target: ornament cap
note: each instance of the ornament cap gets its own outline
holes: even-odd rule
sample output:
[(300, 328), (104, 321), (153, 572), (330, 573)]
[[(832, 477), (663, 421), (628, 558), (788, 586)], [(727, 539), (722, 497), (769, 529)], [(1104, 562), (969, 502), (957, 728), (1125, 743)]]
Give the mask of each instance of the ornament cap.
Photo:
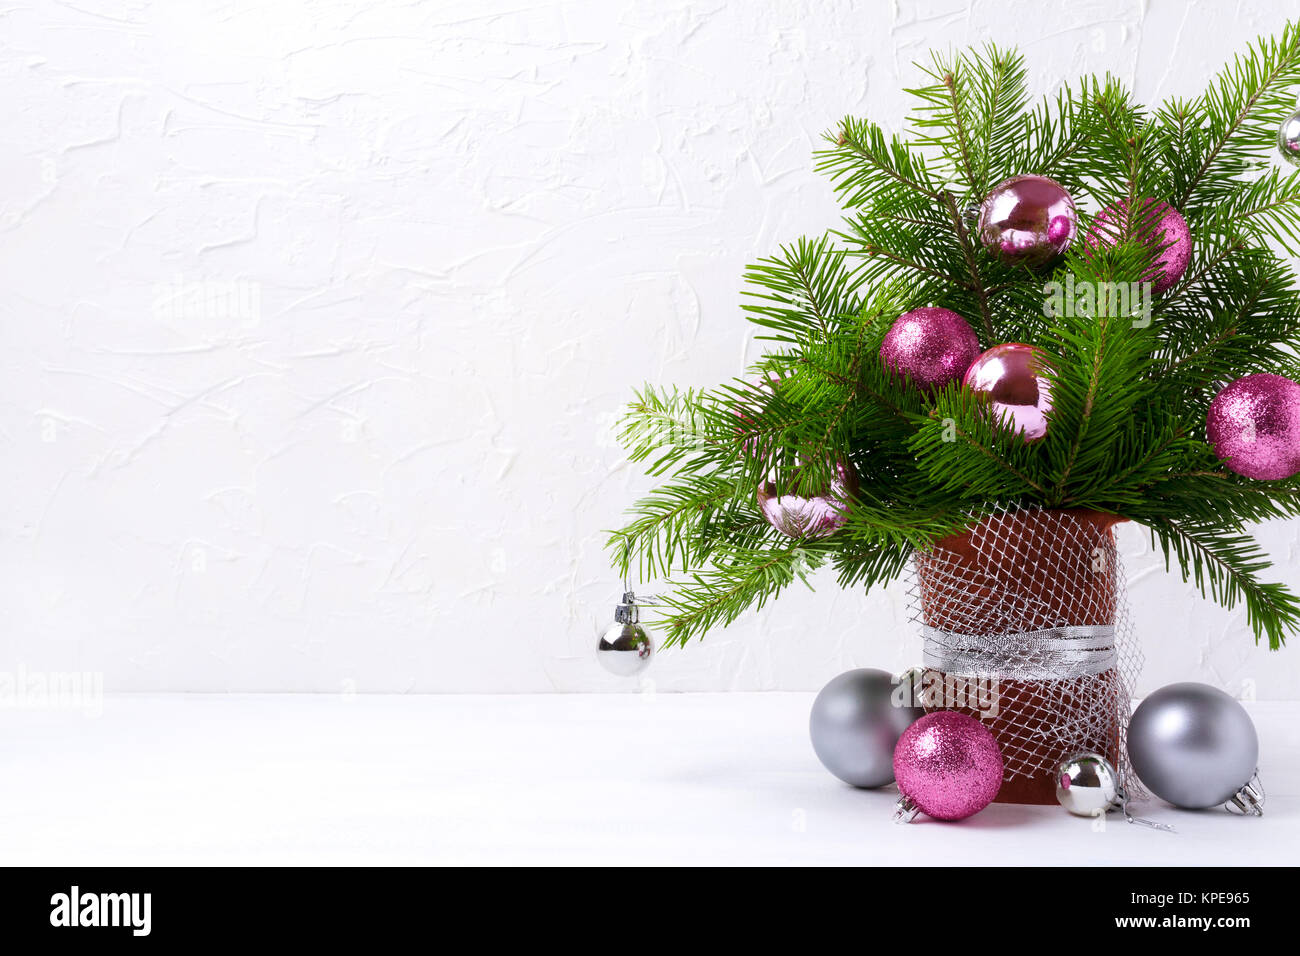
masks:
[(924, 708), (927, 702), (925, 690), (928, 672), (926, 667), (916, 666), (898, 675), (894, 680), (896, 691), (895, 703), (900, 706)]
[(621, 624), (635, 624), (639, 622), (639, 610), (634, 593), (629, 591), (623, 594), (622, 602), (615, 607), (615, 622)]
[(920, 808), (913, 799), (903, 794), (896, 804), (892, 816), (892, 822), (899, 824), (911, 823), (920, 812)]
[(1229, 812), (1246, 816), (1262, 816), (1265, 798), (1265, 794), (1259, 779), (1257, 769), (1249, 781), (1238, 790), (1227, 802), (1225, 807)]

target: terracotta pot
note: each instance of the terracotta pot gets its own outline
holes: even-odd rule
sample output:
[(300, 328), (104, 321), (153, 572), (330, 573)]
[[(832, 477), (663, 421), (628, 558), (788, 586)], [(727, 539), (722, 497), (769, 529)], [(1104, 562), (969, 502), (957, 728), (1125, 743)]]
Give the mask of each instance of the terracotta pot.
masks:
[[(976, 635), (994, 635), (1076, 625), (1114, 625), (1124, 582), (1119, 579), (1112, 528), (1122, 517), (1081, 509), (1059, 510), (1042, 509), (999, 516), (996, 539), (990, 539), (988, 526), (939, 540), (932, 555), (943, 557), (940, 564), (921, 556), (917, 568), (922, 622), (939, 630)], [(941, 706), (970, 713), (985, 722), (999, 742), (1010, 772), (995, 800), (1006, 803), (1055, 804), (1055, 781), (1051, 766), (1071, 755), (1061, 750), (1091, 749), (1104, 753), (1118, 766), (1121, 729), (1119, 703), (1123, 698), (1120, 676), (1114, 667), (1098, 674), (1059, 680), (996, 680), (996, 708), (990, 708), (986, 699), (963, 704), (948, 697)], [(1091, 737), (1069, 743), (1036, 739), (1031, 729), (1037, 724), (1059, 726), (1077, 719)], [(1084, 720), (1068, 712), (1072, 701), (1087, 701), (1091, 710)], [(941, 673), (947, 687), (960, 687), (963, 676)], [(1013, 768), (1030, 764), (1049, 767), (1024, 776)], [(1097, 700), (1102, 699), (1103, 714), (1097, 714)]]

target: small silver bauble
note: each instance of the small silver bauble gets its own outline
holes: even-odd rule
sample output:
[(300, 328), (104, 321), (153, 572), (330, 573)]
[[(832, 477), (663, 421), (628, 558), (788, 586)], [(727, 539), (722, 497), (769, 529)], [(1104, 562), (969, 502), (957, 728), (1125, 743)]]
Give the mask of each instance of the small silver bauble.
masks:
[(1278, 149), (1284, 159), (1293, 165), (1300, 166), (1300, 110), (1288, 116), (1280, 125), (1278, 132)]
[(1179, 683), (1166, 686), (1147, 697), (1134, 711), (1127, 731), (1127, 745), (1132, 768), (1144, 785), (1156, 795), (1179, 808), (1198, 809), (1230, 804), (1243, 813), (1262, 815), (1263, 794), (1255, 777), (1258, 758), (1258, 737), (1250, 717), (1239, 702), (1219, 689), (1200, 683)]
[(1056, 797), (1061, 806), (1075, 816), (1096, 817), (1113, 810), (1121, 810), (1127, 822), (1166, 832), (1174, 832), (1174, 828), (1166, 824), (1133, 816), (1128, 810), (1128, 797), (1123, 786), (1122, 778), (1107, 758), (1096, 753), (1081, 752), (1058, 764), (1056, 782)]
[(1061, 806), (1074, 815), (1092, 817), (1120, 807), (1123, 793), (1115, 770), (1106, 758), (1098, 754), (1085, 752), (1077, 754), (1061, 763), (1057, 768), (1056, 783), (1056, 797)]
[(639, 609), (632, 592), (626, 592), (623, 596), (623, 601), (615, 610), (615, 622), (601, 636), (597, 649), (597, 658), (606, 670), (618, 676), (634, 676), (645, 669), (653, 657), (654, 645), (649, 633), (639, 622)]
[(885, 671), (874, 669), (855, 669), (837, 676), (825, 686), (814, 701), (809, 726), (814, 751), (825, 767), (838, 778), (856, 787), (871, 788), (883, 786), (893, 781), (893, 754), (900, 734), (924, 714), (924, 708), (904, 704), (897, 692), (895, 677)]

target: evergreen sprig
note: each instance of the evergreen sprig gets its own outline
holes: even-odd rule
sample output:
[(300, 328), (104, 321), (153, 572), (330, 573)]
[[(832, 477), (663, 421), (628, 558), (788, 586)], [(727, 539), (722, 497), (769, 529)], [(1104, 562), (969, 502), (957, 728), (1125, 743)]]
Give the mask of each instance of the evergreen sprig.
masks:
[[(633, 506), (629, 522), (609, 538), (614, 561), (623, 573), (672, 580), (664, 603), (668, 643), (682, 643), (763, 604), (819, 567), (833, 566), (843, 587), (870, 589), (897, 578), (911, 555), (1005, 505), (1096, 509), (1141, 522), (1184, 577), (1225, 607), (1242, 606), (1255, 636), (1275, 648), (1300, 625), (1300, 600), (1280, 584), (1262, 581), (1270, 563), (1246, 530), (1251, 522), (1300, 515), (1300, 480), (1252, 481), (1226, 470), (1206, 441), (1205, 416), (1211, 399), (1229, 380), (1263, 370), (1300, 378), (1300, 291), (1285, 256), (1300, 251), (1300, 174), (1269, 167), (1276, 125), (1292, 110), (1300, 80), (1300, 30), (1292, 23), (1277, 37), (1260, 39), (1225, 67), (1199, 96), (1144, 108), (1114, 76), (1089, 76), (1031, 104), (1021, 55), (992, 45), (925, 62), (904, 136), (889, 134), (869, 118), (844, 118), (815, 156), (845, 209), (840, 227), (794, 241), (746, 269), (743, 309), (769, 351), (739, 379), (708, 390), (644, 389), (628, 409), (621, 437), (631, 457), (665, 482)], [(922, 305), (944, 306), (969, 318), (983, 349), (1007, 340), (1032, 343), (1048, 354), (1053, 406), (1047, 437), (1031, 445), (1001, 425), (971, 393), (953, 384), (929, 395), (888, 373), (879, 359), (880, 342), (897, 315)], [(997, 182), (1024, 172), (1052, 177), (1072, 192), (1080, 211), (1080, 234), (1105, 230), (1112, 243), (1102, 250), (1077, 247), (1046, 273), (1005, 265), (984, 250), (974, 231), (973, 208)], [(826, 486), (836, 459), (848, 458), (863, 479), (842, 527), (830, 537), (790, 539), (765, 523), (754, 499), (764, 481), (798, 491)], [(1101, 297), (1063, 309), (1050, 306), (1048, 289), (1096, 288), (1148, 279), (1161, 247), (1147, 196), (1171, 203), (1188, 221), (1195, 251), (1187, 272), (1143, 314), (1134, 302)], [(1093, 218), (1107, 207), (1125, 210), (1120, 217)]]

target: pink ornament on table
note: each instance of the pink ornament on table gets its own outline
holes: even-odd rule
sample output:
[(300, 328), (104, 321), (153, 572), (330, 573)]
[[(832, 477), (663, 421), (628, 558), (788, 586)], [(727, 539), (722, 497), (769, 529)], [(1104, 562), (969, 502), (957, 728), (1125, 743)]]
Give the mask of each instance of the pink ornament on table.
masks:
[(1152, 281), (1154, 294), (1161, 294), (1173, 286), (1184, 274), (1189, 266), (1192, 252), (1192, 241), (1188, 224), (1181, 214), (1167, 203), (1151, 198), (1145, 198), (1140, 201), (1140, 211), (1133, 222), (1127, 222), (1127, 201), (1120, 201), (1106, 208), (1096, 217), (1085, 238), (1085, 244), (1088, 250), (1116, 245), (1120, 237), (1131, 230), (1134, 236), (1162, 248), (1153, 266), (1143, 277), (1144, 281)]
[(1050, 381), (1041, 374), (1046, 366), (1044, 351), (1034, 346), (1021, 343), (1005, 343), (991, 348), (978, 357), (965, 374), (962, 384), (970, 389), (986, 404), (996, 419), (1012, 430), (1022, 434), (1027, 442), (1040, 439), (1046, 435), (1051, 408)]
[(835, 465), (835, 474), (824, 491), (816, 494), (794, 494), (792, 488), (797, 487), (797, 476), (786, 484), (769, 479), (760, 484), (757, 491), (757, 502), (764, 519), (780, 533), (793, 538), (817, 538), (826, 536), (836, 531), (846, 523), (851, 502), (859, 487), (858, 477), (851, 463), (841, 458)]
[(937, 307), (921, 307), (903, 314), (893, 324), (883, 339), (880, 352), (884, 365), (896, 375), (905, 376), (924, 391), (934, 390), (952, 381), (959, 381), (980, 353), (978, 339), (968, 322), (953, 310)]
[(1288, 478), (1300, 471), (1300, 384), (1282, 376), (1268, 373), (1258, 373), (1245, 376), (1229, 384), (1212, 401), (1207, 416), (1207, 437), (1216, 454), (1229, 469), (1245, 477), (1262, 480), (1276, 480)]
[(995, 187), (981, 203), (977, 227), (981, 241), (989, 252), (1008, 264), (1034, 267), (1043, 265), (1060, 255), (1067, 249), (1076, 232), (1076, 214), (1074, 202), (1066, 190), (1050, 178), (1034, 175), (1021, 175), (1006, 180)]
[(1002, 754), (992, 733), (976, 718), (956, 711), (937, 711), (918, 719), (902, 733), (895, 748), (893, 762), (896, 781), (902, 796), (895, 807), (895, 822), (909, 822), (920, 812), (940, 820), (953, 821), (972, 816), (992, 802), (1002, 785), (1004, 769)]

